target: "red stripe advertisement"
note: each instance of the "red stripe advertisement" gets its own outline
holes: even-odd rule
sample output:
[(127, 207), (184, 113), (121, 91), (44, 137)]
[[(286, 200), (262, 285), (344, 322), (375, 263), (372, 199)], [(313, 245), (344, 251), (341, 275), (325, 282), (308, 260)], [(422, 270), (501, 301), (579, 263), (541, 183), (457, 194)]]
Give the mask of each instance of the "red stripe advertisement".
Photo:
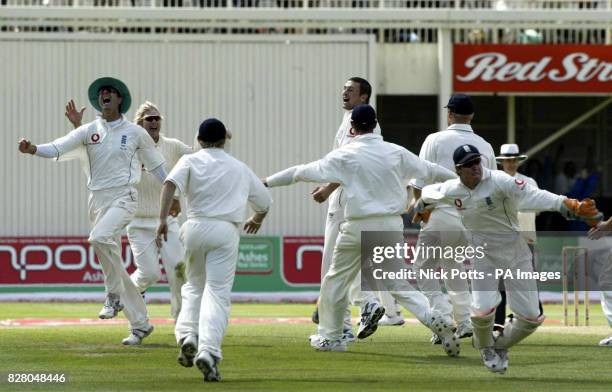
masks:
[(457, 92), (578, 93), (612, 93), (612, 45), (477, 45), (455, 44), (453, 55), (453, 89)]
[[(103, 284), (104, 276), (98, 260), (86, 237), (2, 237), (0, 241), (0, 284)], [(133, 272), (135, 268), (126, 238), (122, 238), (122, 259), (129, 273)]]

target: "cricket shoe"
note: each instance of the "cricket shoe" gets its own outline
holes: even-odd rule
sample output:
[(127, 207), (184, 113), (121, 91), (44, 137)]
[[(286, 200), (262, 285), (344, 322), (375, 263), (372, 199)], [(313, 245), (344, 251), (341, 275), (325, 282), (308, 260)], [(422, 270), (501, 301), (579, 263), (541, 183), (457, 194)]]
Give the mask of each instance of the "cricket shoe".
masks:
[(612, 347), (612, 335), (600, 341), (598, 345), (604, 347)]
[(378, 325), (378, 321), (384, 316), (385, 312), (385, 308), (376, 302), (372, 302), (367, 304), (364, 310), (361, 315), (361, 319), (358, 331), (357, 337), (360, 339), (364, 339), (368, 337), (374, 333), (377, 329)]
[(470, 320), (466, 320), (458, 324), (456, 334), (459, 339), (468, 338), (473, 336), (473, 329)]
[(319, 337), (319, 339), (311, 340), (311, 346), (318, 351), (342, 352), (347, 352), (347, 343), (342, 339), (337, 340), (333, 340), (333, 341), (323, 337)]
[(99, 313), (99, 319), (109, 319), (113, 318), (125, 307), (120, 303), (120, 299), (119, 295), (115, 294), (111, 294), (107, 294), (105, 302), (102, 309)]
[(442, 339), (435, 333), (433, 333), (431, 338), (430, 339), (431, 344), (436, 345), (442, 344)]
[(345, 329), (344, 331), (343, 329), (343, 334), (341, 339), (347, 343), (352, 343), (356, 340), (352, 330), (350, 329)]
[(389, 317), (386, 313), (378, 322), (379, 327), (380, 326), (401, 326), (405, 324), (405, 320), (403, 316), (401, 314), (394, 316)]
[(221, 381), (221, 376), (217, 366), (219, 359), (215, 357), (207, 351), (203, 351), (196, 357), (195, 363), (198, 368), (204, 376), (204, 381), (211, 381), (216, 382)]
[(308, 339), (311, 346), (311, 347), (316, 348), (318, 344), (323, 338), (321, 335), (317, 334), (314, 334), (309, 336), (309, 339)]
[(198, 338), (194, 335), (188, 335), (181, 340), (180, 351), (177, 360), (180, 365), (186, 367), (193, 367), (194, 359), (197, 353), (198, 347)]
[(456, 329), (454, 322), (450, 317), (436, 313), (431, 316), (429, 328), (441, 339), (442, 346), (447, 355), (454, 357), (458, 356), (460, 352), (460, 343), (459, 338), (455, 335)]
[(508, 368), (509, 362), (508, 350), (506, 349), (496, 349), (495, 351), (500, 358), (501, 360), (503, 372), (506, 372)]
[(442, 342), (441, 343), (444, 350), (448, 356), (453, 357), (458, 357), (460, 353), (460, 338), (456, 334), (452, 334), (442, 338)]
[(487, 347), (485, 348), (481, 348), (480, 351), (481, 357), (486, 368), (492, 372), (499, 373), (503, 374), (505, 371), (503, 367), (503, 361), (495, 350), (491, 347)]
[(126, 338), (122, 340), (122, 345), (128, 345), (132, 346), (141, 344), (143, 339), (151, 334), (154, 329), (154, 325), (148, 324), (145, 328), (139, 329), (131, 329), (130, 335)]

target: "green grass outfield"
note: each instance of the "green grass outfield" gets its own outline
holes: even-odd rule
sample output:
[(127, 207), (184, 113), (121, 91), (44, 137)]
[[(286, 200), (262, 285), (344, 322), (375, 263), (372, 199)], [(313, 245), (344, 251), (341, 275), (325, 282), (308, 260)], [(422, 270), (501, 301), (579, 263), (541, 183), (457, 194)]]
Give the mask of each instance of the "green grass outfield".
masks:
[[(464, 340), (460, 358), (448, 358), (439, 346), (429, 344), (430, 332), (421, 325), (409, 323), (402, 327), (381, 327), (370, 339), (350, 345), (347, 353), (317, 352), (310, 348), (307, 339), (314, 330), (313, 324), (230, 324), (223, 346), (224, 360), (220, 366), (223, 382), (216, 384), (203, 382), (197, 368), (182, 368), (176, 362), (177, 348), (175, 344), (172, 325), (158, 325), (154, 333), (139, 347), (122, 347), (120, 342), (127, 334), (125, 325), (38, 327), (0, 326), (0, 391), (23, 390), (93, 391), (188, 391), (199, 390), (358, 391), (362, 390), (493, 391), (519, 390), (524, 391), (571, 391), (612, 390), (612, 349), (597, 346), (598, 341), (611, 333), (598, 304), (592, 304), (591, 309), (593, 327), (560, 327), (561, 307), (557, 305), (544, 306), (550, 322), (521, 344), (511, 350), (509, 371), (504, 375), (491, 374), (483, 366), (476, 350), (471, 347), (469, 340)], [(0, 320), (30, 318), (53, 319), (96, 318), (100, 304), (28, 303), (0, 303)], [(232, 307), (232, 317), (244, 318), (267, 317), (309, 317), (314, 305), (281, 305), (237, 304)], [(69, 379), (66, 384), (7, 384), (7, 372), (67, 373)], [(149, 305), (151, 318), (166, 318), (169, 311), (169, 305)]]

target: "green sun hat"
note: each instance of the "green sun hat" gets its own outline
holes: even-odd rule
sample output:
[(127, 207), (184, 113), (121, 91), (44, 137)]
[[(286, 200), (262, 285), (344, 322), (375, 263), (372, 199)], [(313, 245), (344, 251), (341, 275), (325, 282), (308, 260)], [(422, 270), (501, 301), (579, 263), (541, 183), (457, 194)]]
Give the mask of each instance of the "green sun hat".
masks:
[(88, 94), (91, 105), (101, 113), (102, 110), (98, 102), (98, 92), (103, 87), (109, 86), (117, 90), (122, 97), (122, 101), (120, 108), (121, 113), (124, 114), (129, 110), (131, 103), (131, 96), (128, 87), (120, 80), (110, 77), (103, 77), (95, 80), (89, 87)]

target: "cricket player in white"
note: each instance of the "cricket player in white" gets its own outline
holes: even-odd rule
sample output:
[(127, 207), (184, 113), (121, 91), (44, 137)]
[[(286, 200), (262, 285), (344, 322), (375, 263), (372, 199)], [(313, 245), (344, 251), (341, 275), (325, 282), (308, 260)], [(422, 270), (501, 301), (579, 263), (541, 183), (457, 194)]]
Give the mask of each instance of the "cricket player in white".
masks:
[(544, 316), (540, 315), (536, 282), (534, 279), (504, 279), (509, 306), (514, 311), (515, 317), (505, 327), (503, 335), (495, 340), (492, 334), (495, 310), (500, 301), (496, 269), (508, 269), (512, 271), (533, 272), (531, 254), (524, 239), (520, 237), (517, 214), (518, 210), (546, 211), (558, 211), (568, 219), (579, 219), (591, 222), (601, 221), (601, 214), (596, 209), (592, 200), (581, 202), (535, 188), (498, 170), (492, 171), (481, 166), (481, 155), (476, 147), (467, 144), (457, 148), (453, 156), (459, 178), (447, 181), (442, 184), (429, 185), (423, 188), (421, 200), (417, 204), (417, 212), (426, 204), (445, 203), (456, 208), (466, 229), (469, 242), (475, 247), (482, 247), (484, 257), (472, 260), (473, 270), (482, 275), (472, 279), (472, 318), (474, 346), (479, 349), (485, 366), (493, 372), (504, 373), (508, 367), (508, 349), (533, 333), (544, 320)]
[(198, 138), (202, 150), (182, 157), (169, 174), (162, 188), (160, 215), (160, 223), (157, 230), (159, 243), (162, 236), (167, 240), (168, 226), (168, 214), (176, 188), (186, 196), (188, 201), (187, 218), (180, 231), (180, 237), (186, 251), (185, 255), (187, 280), (182, 290), (182, 306), (175, 328), (176, 339), (181, 347), (178, 363), (187, 367), (193, 366), (194, 361), (203, 374), (205, 381), (220, 381), (220, 376), (217, 366), (222, 357), (221, 344), (229, 319), (231, 295), (239, 249), (240, 225), (243, 220), (249, 203), (256, 213), (245, 224), (246, 233), (256, 233), (272, 203), (271, 197), (259, 178), (243, 163), (225, 152), (223, 148), (227, 135), (226, 127), (218, 119), (207, 119), (199, 127)]
[[(180, 211), (180, 206), (178, 198), (174, 198), (168, 219), (168, 230), (167, 239), (159, 249), (155, 241), (160, 205), (161, 184), (150, 174), (143, 172), (141, 181), (137, 187), (139, 194), (139, 202), (135, 217), (128, 226), (127, 230), (129, 242), (135, 257), (135, 261), (137, 268), (131, 275), (132, 280), (141, 293), (161, 279), (161, 271), (159, 261), (160, 255), (163, 264), (171, 295), (171, 316), (176, 319), (179, 313), (181, 305), (181, 287), (184, 282), (182, 278), (177, 276), (177, 268), (183, 258), (184, 250), (179, 238), (179, 224), (177, 216)], [(139, 107), (135, 115), (134, 122), (144, 128), (154, 140), (156, 147), (162, 154), (166, 161), (166, 170), (171, 170), (182, 156), (194, 152), (191, 148), (179, 140), (167, 137), (160, 133), (163, 118), (158, 109), (153, 103), (147, 101)]]
[[(430, 134), (426, 139), (421, 148), (419, 157), (454, 171), (453, 153), (458, 146), (468, 144), (476, 146), (483, 154), (482, 158), (483, 166), (492, 170), (497, 169), (493, 147), (481, 137), (474, 132), (470, 124), (474, 116), (474, 107), (470, 98), (463, 94), (455, 94), (450, 98), (446, 107), (448, 110), (447, 114), (448, 126), (446, 130)], [(472, 329), (470, 319), (470, 309), (471, 297), (467, 280), (456, 277), (445, 279), (448, 297), (442, 292), (438, 279), (417, 279), (419, 287), (428, 298), (433, 308), (445, 315), (452, 315), (458, 326), (457, 335), (461, 338), (472, 336)], [(423, 222), (418, 241), (431, 246), (439, 246), (464, 247), (468, 244), (463, 232), (464, 228), (460, 221), (459, 214), (453, 206), (439, 205), (432, 211), (427, 223)], [(441, 265), (447, 269), (453, 268), (464, 270), (463, 264), (457, 263), (453, 260), (449, 260), (433, 258), (428, 259), (421, 256), (415, 260), (415, 265), (422, 270), (435, 270)], [(411, 181), (416, 201), (420, 196), (420, 189), (424, 184), (416, 178)], [(434, 334), (432, 338), (432, 343), (443, 343), (439, 337)]]
[[(610, 258), (612, 258), (612, 251), (609, 256), (609, 257), (607, 266), (600, 272), (599, 281), (601, 304), (602, 310), (611, 328), (612, 326), (612, 290), (609, 289), (612, 288), (612, 262), (610, 262)], [(607, 220), (598, 224), (598, 225), (590, 230), (588, 234), (590, 239), (598, 239), (607, 234), (609, 235), (612, 230), (612, 217)], [(608, 347), (612, 347), (612, 334), (608, 337), (603, 339), (599, 342), (599, 346)]]
[[(325, 230), (324, 245), (321, 270), (321, 282), (327, 273), (332, 261), (333, 251), (339, 232), (339, 227), (344, 221), (344, 207), (346, 203), (346, 194), (338, 183), (331, 183), (315, 188), (312, 193), (315, 201), (321, 203), (329, 199)], [(359, 77), (352, 77), (344, 84), (342, 94), (344, 114), (342, 122), (336, 134), (333, 145), (333, 151), (351, 142), (356, 137), (351, 126), (351, 114), (354, 107), (360, 104), (368, 104), (372, 91), (371, 86), (367, 80)], [(373, 292), (362, 291), (360, 273), (358, 273), (351, 285), (348, 294), (348, 303), (361, 307), (362, 319), (359, 326), (358, 337), (364, 338), (370, 335), (376, 330), (378, 321), (385, 314), (385, 309), (380, 304)], [(355, 341), (352, 330), (351, 313), (350, 306), (346, 307), (344, 319), (343, 337), (349, 342)], [(318, 324), (318, 308), (313, 315), (313, 321)], [(373, 132), (380, 135), (381, 131), (378, 124)]]
[[(536, 181), (532, 178), (518, 172), (519, 165), (529, 157), (519, 153), (519, 148), (517, 144), (503, 144), (500, 149), (500, 155), (496, 157), (496, 160), (506, 174), (525, 182), (535, 188), (539, 188)], [(536, 213), (531, 211), (518, 211), (518, 219), (521, 236), (525, 239), (532, 254), (532, 264), (535, 270), (535, 246), (537, 239), (535, 219), (536, 221)], [(496, 310), (495, 323), (495, 328), (499, 332), (503, 331), (503, 325), (505, 324), (506, 312), (506, 299), (505, 290), (500, 292), (501, 296), (501, 301)], [(540, 313), (543, 314), (543, 308), (540, 300), (539, 305)], [(503, 288), (503, 281), (501, 285)]]
[[(454, 178), (454, 173), (437, 165), (422, 160), (400, 146), (382, 141), (382, 136), (371, 133), (377, 124), (375, 113), (371, 106), (364, 104), (355, 107), (351, 115), (353, 129), (356, 134), (353, 141), (327, 154), (323, 159), (304, 165), (295, 166), (268, 177), (265, 183), (271, 187), (289, 185), (298, 181), (339, 183), (346, 195), (346, 203), (344, 209), (345, 222), (340, 226), (340, 233), (335, 244), (332, 263), (322, 282), (319, 308), (320, 336), (310, 341), (315, 349), (323, 351), (347, 351), (346, 341), (342, 339), (344, 314), (347, 304), (347, 294), (350, 286), (360, 269), (361, 251), (361, 233), (367, 231), (391, 231), (399, 234), (399, 238), (403, 240), (403, 222), (401, 216), (407, 205), (407, 184), (410, 178), (415, 177), (436, 180)], [(392, 295), (424, 324), (445, 336), (452, 335), (455, 329), (451, 318), (439, 317), (431, 311), (426, 296), (413, 289), (407, 281), (397, 283), (407, 290), (391, 291)]]
[[(179, 226), (177, 216), (180, 212), (180, 204), (178, 199), (174, 200), (173, 205), (170, 211), (168, 241), (163, 243), (160, 249), (155, 243), (161, 188), (161, 182), (143, 168), (141, 180), (136, 186), (138, 194), (138, 207), (134, 217), (127, 227), (128, 238), (137, 269), (131, 275), (132, 281), (143, 295), (147, 288), (159, 281), (161, 277), (161, 269), (159, 263), (160, 255), (162, 260), (171, 295), (171, 316), (176, 319), (180, 310), (182, 278), (177, 276), (177, 269), (183, 257), (184, 251), (178, 237)], [(165, 167), (166, 171), (172, 168), (182, 155), (193, 153), (192, 149), (177, 139), (169, 138), (160, 133), (163, 119), (156, 105), (147, 101), (138, 108), (135, 116), (134, 123), (144, 128), (149, 134), (166, 161)], [(66, 116), (76, 129), (80, 126), (84, 110), (77, 111), (73, 100), (66, 105)]]
[(22, 139), (19, 144), (19, 151), (49, 158), (64, 159), (72, 156), (86, 159), (88, 174), (89, 201), (89, 216), (93, 227), (88, 240), (93, 247), (104, 272), (107, 297), (103, 308), (99, 314), (99, 318), (112, 318), (125, 306), (125, 315), (129, 319), (131, 335), (122, 341), (125, 345), (137, 345), (154, 330), (149, 323), (146, 307), (143, 299), (124, 268), (121, 258), (120, 236), (123, 229), (132, 219), (137, 208), (138, 193), (135, 188), (141, 177), (141, 163), (162, 182), (166, 175), (163, 165), (165, 159), (156, 149), (152, 139), (144, 129), (128, 121), (123, 115), (129, 109), (131, 97), (127, 86), (117, 79), (106, 77), (95, 80), (90, 86), (88, 92), (90, 103), (101, 112), (101, 116), (92, 122), (83, 125), (51, 143), (36, 146), (26, 139)]

